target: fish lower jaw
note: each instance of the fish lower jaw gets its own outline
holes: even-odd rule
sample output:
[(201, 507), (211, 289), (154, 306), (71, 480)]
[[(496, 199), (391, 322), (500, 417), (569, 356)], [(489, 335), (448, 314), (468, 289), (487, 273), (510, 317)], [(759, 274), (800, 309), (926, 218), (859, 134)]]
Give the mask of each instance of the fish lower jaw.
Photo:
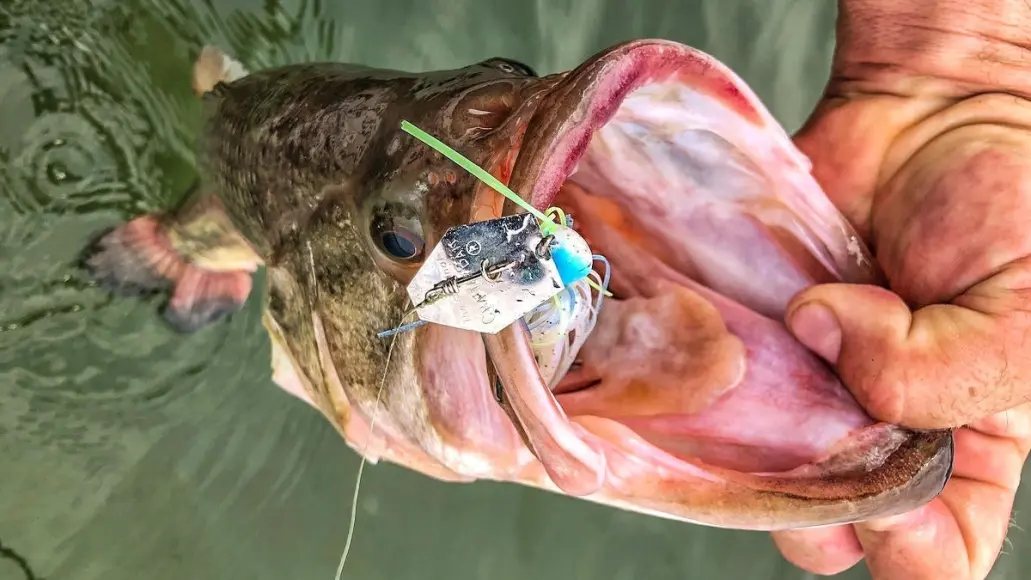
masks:
[[(887, 517), (904, 513), (939, 494), (951, 469), (951, 446), (940, 446), (941, 433), (922, 433), (914, 440), (908, 439), (897, 427), (881, 424), (865, 429), (842, 442), (838, 451), (820, 461), (781, 473), (743, 473), (712, 466), (696, 460), (678, 458), (645, 440), (618, 420), (592, 416), (569, 418), (586, 441), (603, 452), (606, 464), (603, 479), (597, 490), (587, 494), (571, 494), (556, 483), (538, 459), (528, 449), (521, 457), (518, 469), (488, 479), (511, 481), (643, 514), (713, 527), (767, 531), (810, 528), (849, 523), (872, 517)], [(928, 448), (938, 451), (913, 477), (914, 484), (901, 490), (865, 495), (859, 490), (870, 489), (861, 479), (898, 478), (888, 460), (893, 455), (908, 457), (921, 456)]]

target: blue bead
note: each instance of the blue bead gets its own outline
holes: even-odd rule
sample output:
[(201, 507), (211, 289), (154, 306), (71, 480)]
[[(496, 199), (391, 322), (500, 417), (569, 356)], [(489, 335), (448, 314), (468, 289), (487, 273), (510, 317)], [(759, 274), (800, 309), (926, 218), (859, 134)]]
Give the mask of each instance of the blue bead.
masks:
[(585, 240), (571, 228), (561, 227), (554, 232), (555, 237), (551, 249), (551, 255), (559, 276), (565, 286), (569, 286), (585, 278), (591, 271), (593, 264), (592, 252)]

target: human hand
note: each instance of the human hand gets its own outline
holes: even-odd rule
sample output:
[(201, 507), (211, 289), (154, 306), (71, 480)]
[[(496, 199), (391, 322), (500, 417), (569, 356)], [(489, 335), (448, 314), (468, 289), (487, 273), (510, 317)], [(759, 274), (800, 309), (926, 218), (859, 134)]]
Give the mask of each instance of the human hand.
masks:
[(847, 569), (865, 557), (874, 579), (983, 579), (990, 572), (1005, 538), (1022, 467), (1031, 446), (1031, 236), (1031, 58), (1031, 4), (1024, 0), (839, 0), (838, 47), (827, 92), (796, 141), (814, 163), (814, 173), (830, 197), (870, 245), (886, 275), (891, 289), (838, 284), (816, 286), (795, 297), (785, 319), (800, 340), (833, 364), (862, 405), (877, 419), (916, 428), (956, 427), (955, 472), (942, 494), (927, 506), (909, 514), (850, 526), (776, 533), (773, 540), (788, 560), (814, 573), (831, 574)]

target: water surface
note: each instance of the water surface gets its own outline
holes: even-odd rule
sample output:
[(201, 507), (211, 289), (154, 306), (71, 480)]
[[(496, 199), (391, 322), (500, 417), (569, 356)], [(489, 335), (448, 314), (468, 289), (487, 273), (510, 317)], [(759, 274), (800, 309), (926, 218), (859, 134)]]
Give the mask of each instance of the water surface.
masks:
[[(215, 42), (252, 68), (321, 58), (410, 70), (456, 67), (496, 55), (524, 60), (543, 74), (570, 68), (601, 48), (634, 37), (662, 37), (691, 44), (715, 55), (741, 74), (789, 130), (798, 128), (820, 93), (833, 45), (834, 3), (827, 0), (540, 0), (293, 0), (0, 0), (0, 580), (266, 580), (331, 578), (343, 545), (357, 458), (322, 418), (275, 387), (269, 379), (269, 349), (255, 300), (230, 322), (186, 338), (173, 333), (155, 316), (156, 301), (114, 300), (83, 283), (71, 264), (92, 234), (131, 216), (175, 204), (195, 176), (191, 152), (200, 110), (189, 89), (190, 66), (200, 46)], [(765, 534), (715, 530), (640, 516), (509, 484), (446, 485), (390, 465), (367, 468), (356, 537), (345, 579), (625, 580), (634, 578), (787, 580), (807, 577), (780, 559)], [(1016, 529), (995, 578), (1018, 578), (1031, 539)], [(843, 578), (867, 578), (858, 567)]]

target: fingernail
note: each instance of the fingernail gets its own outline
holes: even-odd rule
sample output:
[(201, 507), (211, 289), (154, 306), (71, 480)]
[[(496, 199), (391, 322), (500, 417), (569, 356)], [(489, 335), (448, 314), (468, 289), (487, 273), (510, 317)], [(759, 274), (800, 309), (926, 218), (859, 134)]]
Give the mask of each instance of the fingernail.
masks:
[(789, 322), (789, 327), (797, 339), (808, 348), (832, 364), (836, 364), (840, 353), (842, 333), (840, 325), (836, 316), (828, 307), (817, 302), (810, 302), (798, 307), (791, 315)]

